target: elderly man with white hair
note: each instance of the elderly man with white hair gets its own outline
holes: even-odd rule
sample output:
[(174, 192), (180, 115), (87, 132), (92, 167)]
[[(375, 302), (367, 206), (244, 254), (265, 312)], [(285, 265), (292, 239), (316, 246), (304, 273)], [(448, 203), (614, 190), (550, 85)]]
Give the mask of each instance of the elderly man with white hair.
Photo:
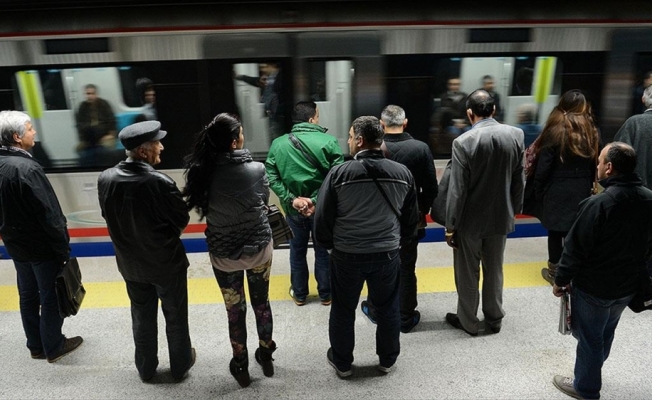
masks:
[(66, 221), (54, 191), (41, 166), (28, 151), (34, 147), (36, 132), (28, 115), (18, 111), (1, 111), (0, 119), (0, 234), (16, 269), (22, 322), (27, 340), (26, 344), (33, 359), (47, 359), (51, 364), (80, 346), (83, 340), (80, 336), (67, 339), (62, 333), (63, 318), (60, 316), (55, 288), (55, 279), (64, 264), (69, 258), (69, 237)]

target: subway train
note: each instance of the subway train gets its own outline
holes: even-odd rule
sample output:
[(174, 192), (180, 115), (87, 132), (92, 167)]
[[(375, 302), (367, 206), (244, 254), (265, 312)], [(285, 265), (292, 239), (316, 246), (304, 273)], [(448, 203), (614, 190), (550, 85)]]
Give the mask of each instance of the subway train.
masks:
[[(512, 12), (489, 17), (483, 13), (455, 14), (450, 7), (440, 14), (418, 8), (400, 13), (370, 11), (372, 6), (351, 5), (346, 13), (334, 14), (345, 5), (337, 1), (319, 17), (305, 18), (307, 5), (295, 5), (266, 19), (249, 4), (219, 6), (198, 3), (177, 13), (169, 6), (132, 15), (119, 8), (96, 8), (92, 14), (75, 9), (22, 9), (0, 16), (0, 108), (22, 110), (30, 115), (38, 132), (34, 155), (44, 165), (68, 220), (74, 256), (111, 255), (113, 251), (97, 200), (97, 179), (99, 172), (125, 158), (119, 141), (89, 140), (79, 113), (90, 88), (109, 104), (113, 117), (109, 128), (111, 135), (140, 118), (157, 118), (168, 133), (163, 143), (162, 163), (156, 167), (170, 175), (182, 188), (184, 158), (192, 148), (195, 136), (219, 112), (237, 113), (243, 122), (245, 145), (258, 161), (264, 161), (272, 139), (290, 129), (292, 104), (301, 100), (314, 100), (320, 108), (320, 121), (339, 142), (344, 153), (348, 153), (347, 136), (351, 120), (360, 115), (379, 115), (385, 104), (398, 104), (406, 110), (408, 121), (407, 131), (430, 146), (440, 170), (450, 156), (451, 141), (468, 127), (463, 116), (452, 114), (444, 101), (451, 79), (457, 78), (461, 92), (470, 93), (490, 78), (500, 99), (500, 121), (515, 126), (526, 122), (541, 126), (563, 91), (581, 88), (591, 100), (604, 143), (610, 141), (641, 100), (634, 94), (644, 72), (652, 69), (652, 21), (641, 21), (633, 11), (621, 19), (577, 19), (555, 20)], [(205, 251), (202, 220), (191, 210), (191, 221), (183, 236), (188, 251)], [(546, 232), (534, 218), (519, 216), (516, 230), (510, 237), (543, 236)], [(430, 222), (425, 241), (443, 240), (442, 227)], [(4, 247), (0, 247), (0, 256), (8, 257)], [(25, 16), (18, 30), (15, 21)]]

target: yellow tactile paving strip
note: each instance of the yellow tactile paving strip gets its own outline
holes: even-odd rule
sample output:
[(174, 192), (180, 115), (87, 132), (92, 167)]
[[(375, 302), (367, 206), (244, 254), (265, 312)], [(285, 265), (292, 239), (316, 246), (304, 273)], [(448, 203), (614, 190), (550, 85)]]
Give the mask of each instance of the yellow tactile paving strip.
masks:
[[(96, 308), (129, 307), (129, 301), (124, 282), (91, 282), (84, 285), (87, 291), (82, 308)], [(504, 267), (504, 288), (516, 288), (542, 286), (549, 285), (541, 278), (540, 271), (545, 262), (531, 262), (527, 263), (507, 264)], [(423, 268), (417, 268), (418, 288), (418, 293), (450, 292), (455, 291), (453, 267), (439, 267)], [(188, 280), (189, 304), (196, 304), (222, 303), (223, 300), (215, 280), (210, 278), (193, 278)], [(270, 300), (274, 301), (291, 300), (288, 294), (289, 282), (289, 275), (272, 275), (270, 283)], [(19, 307), (18, 291), (15, 285), (0, 286), (0, 311), (18, 311)], [(311, 293), (317, 293), (316, 284), (311, 275)], [(367, 294), (364, 288), (363, 295)]]

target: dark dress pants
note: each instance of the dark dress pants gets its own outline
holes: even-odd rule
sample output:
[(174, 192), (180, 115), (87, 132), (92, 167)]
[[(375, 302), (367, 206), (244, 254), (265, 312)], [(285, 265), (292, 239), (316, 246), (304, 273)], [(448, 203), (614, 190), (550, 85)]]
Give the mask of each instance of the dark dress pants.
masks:
[(157, 319), (159, 298), (166, 323), (166, 333), (169, 352), (171, 373), (174, 378), (182, 377), (191, 364), (191, 343), (189, 334), (188, 317), (187, 272), (185, 268), (182, 272), (163, 282), (149, 283), (126, 281), (127, 291), (131, 302), (132, 325), (135, 347), (135, 363), (141, 377), (148, 378), (155, 374), (158, 363), (158, 334)]
[(400, 352), (400, 348), (399, 277), (400, 260), (397, 249), (387, 252), (364, 254), (344, 253), (334, 249), (331, 255), (331, 279), (332, 301), (329, 323), (329, 336), (335, 365), (342, 371), (350, 370), (353, 359), (355, 336), (354, 326), (357, 306), (365, 280), (368, 288), (368, 297), (375, 306), (377, 319), (376, 338), (376, 353), (382, 366), (391, 367), (395, 362)]
[(55, 279), (64, 264), (56, 261), (13, 261), (17, 272), (17, 283), (20, 300), (20, 310), (23, 326), (27, 339), (27, 346), (34, 355), (44, 352), (47, 357), (62, 349), (64, 338), (61, 331), (64, 319), (60, 317), (55, 287)]

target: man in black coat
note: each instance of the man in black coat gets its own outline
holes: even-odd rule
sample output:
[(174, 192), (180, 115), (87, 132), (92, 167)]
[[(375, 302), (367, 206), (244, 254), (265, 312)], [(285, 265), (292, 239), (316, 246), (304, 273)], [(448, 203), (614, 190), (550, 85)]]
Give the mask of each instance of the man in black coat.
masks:
[(558, 389), (571, 397), (589, 399), (600, 398), (602, 366), (608, 357), (620, 317), (638, 289), (644, 273), (644, 264), (649, 242), (652, 238), (652, 191), (643, 186), (641, 180), (635, 172), (636, 154), (632, 147), (622, 142), (614, 142), (607, 145), (600, 154), (597, 172), (600, 183), (605, 189), (602, 193), (589, 197), (580, 204), (580, 210), (574, 224), (566, 237), (563, 253), (557, 269), (552, 293), (559, 298), (565, 290), (571, 290), (572, 319), (571, 326), (573, 335), (578, 340), (574, 372), (575, 378), (556, 375), (552, 381)]
[[(399, 253), (401, 261), (400, 292), (401, 332), (408, 333), (420, 322), (420, 313), (416, 310), (417, 304), (417, 278), (415, 273), (417, 257), (417, 248), (419, 239), (425, 237), (426, 217), (437, 195), (438, 187), (433, 158), (429, 146), (425, 143), (417, 140), (404, 130), (408, 122), (404, 109), (396, 105), (388, 105), (381, 113), (381, 124), (384, 130), (384, 143), (387, 150), (387, 157), (406, 166), (414, 177), (419, 213), (419, 221), (417, 239), (401, 246)], [(363, 312), (372, 322), (376, 322), (375, 306), (368, 300), (361, 303), (361, 308)]]
[(159, 129), (161, 125), (159, 121), (144, 121), (127, 126), (120, 132), (119, 137), (126, 150), (127, 160), (101, 173), (98, 180), (98, 190), (100, 206), (114, 246), (119, 270), (125, 280), (131, 306), (136, 366), (143, 381), (148, 381), (154, 377), (158, 363), (157, 326), (158, 300), (160, 299), (165, 320), (170, 360), (170, 367), (173, 378), (182, 380), (195, 361), (195, 350), (191, 346), (188, 324), (187, 270), (189, 263), (180, 236), (189, 221), (189, 216), (184, 200), (174, 181), (168, 176), (155, 170), (152, 166), (160, 163), (160, 154), (164, 147), (160, 141), (167, 133)]
[(1, 111), (0, 119), (0, 235), (16, 267), (21, 316), (27, 341), (26, 345), (34, 359), (47, 359), (51, 364), (80, 346), (83, 341), (81, 337), (66, 338), (62, 333), (63, 318), (60, 316), (55, 288), (55, 280), (63, 265), (69, 258), (69, 237), (66, 220), (54, 191), (41, 166), (28, 151), (34, 147), (36, 132), (28, 115), (17, 111)]

